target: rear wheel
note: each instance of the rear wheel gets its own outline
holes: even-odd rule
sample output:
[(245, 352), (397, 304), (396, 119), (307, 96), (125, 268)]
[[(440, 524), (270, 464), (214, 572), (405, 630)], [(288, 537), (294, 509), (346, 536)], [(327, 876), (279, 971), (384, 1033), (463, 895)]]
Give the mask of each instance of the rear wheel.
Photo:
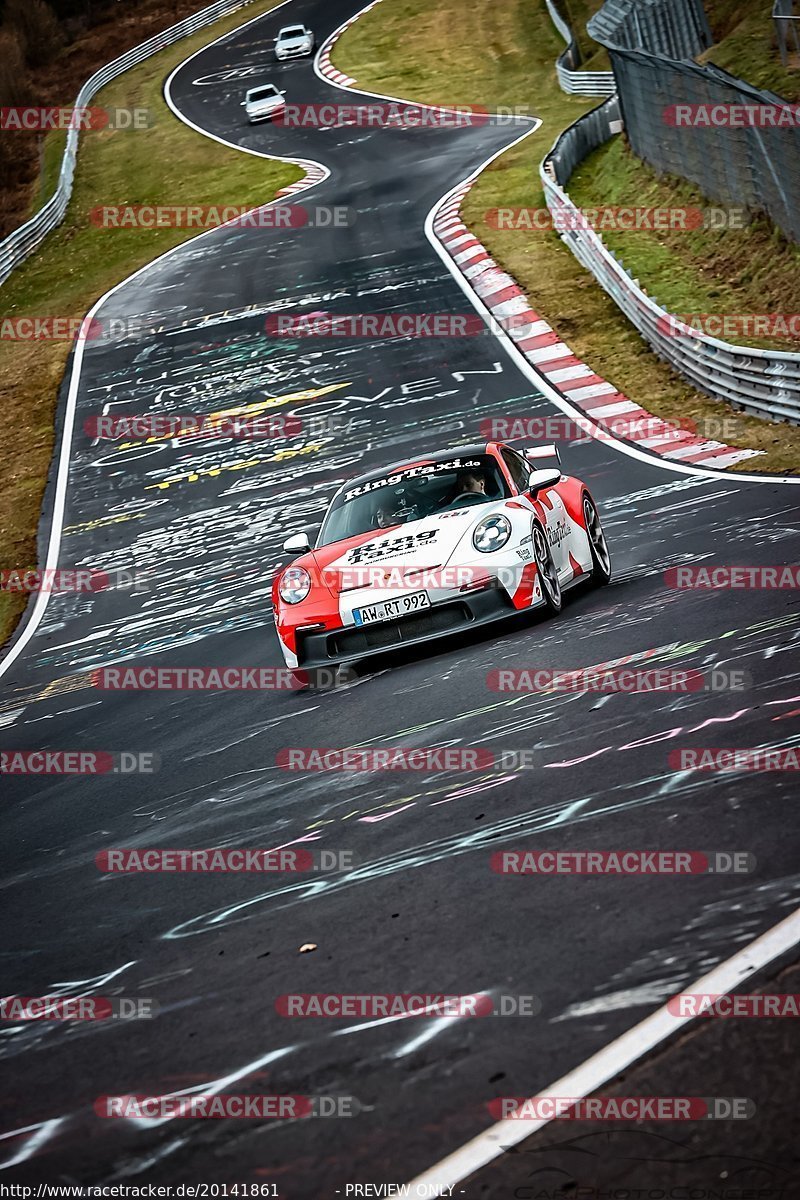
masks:
[(592, 582), (598, 586), (604, 586), (610, 581), (611, 573), (610, 554), (597, 508), (588, 494), (584, 494), (583, 503), (583, 512), (585, 525), (589, 540), (592, 560), (592, 570), (591, 574)]
[(541, 585), (545, 608), (552, 614), (556, 614), (561, 611), (562, 603), (562, 597), (560, 584), (556, 567), (548, 541), (543, 528), (538, 522), (534, 522), (532, 532), (533, 548), (538, 577)]

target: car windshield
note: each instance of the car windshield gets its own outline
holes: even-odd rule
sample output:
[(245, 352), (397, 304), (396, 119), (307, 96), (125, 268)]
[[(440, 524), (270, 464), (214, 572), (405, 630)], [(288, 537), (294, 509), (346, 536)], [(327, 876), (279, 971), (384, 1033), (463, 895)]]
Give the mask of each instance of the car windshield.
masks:
[(247, 96), (247, 102), (265, 99), (274, 98), (280, 94), (276, 88), (272, 85), (267, 85), (248, 91)]
[(317, 545), (323, 546), (371, 531), (390, 528), (407, 522), (496, 501), (511, 494), (495, 458), (483, 453), (403, 468), (381, 477), (345, 488), (335, 499), (323, 523)]
[(291, 27), (281, 30), (278, 36), (278, 40), (287, 40), (305, 36), (306, 31), (304, 27), (300, 26), (295, 27)]

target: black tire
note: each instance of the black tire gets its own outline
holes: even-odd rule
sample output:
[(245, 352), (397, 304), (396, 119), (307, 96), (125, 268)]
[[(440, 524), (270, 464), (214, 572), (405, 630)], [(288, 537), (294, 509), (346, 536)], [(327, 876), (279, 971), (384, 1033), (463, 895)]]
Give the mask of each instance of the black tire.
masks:
[(534, 557), (541, 586), (545, 609), (552, 615), (558, 614), (562, 607), (562, 594), (556, 568), (544, 528), (537, 520), (532, 523), (532, 541)]
[(609, 583), (611, 576), (611, 567), (610, 554), (600, 518), (596, 505), (588, 493), (583, 494), (583, 515), (586, 528), (589, 539), (592, 563), (591, 581), (594, 586), (604, 586)]

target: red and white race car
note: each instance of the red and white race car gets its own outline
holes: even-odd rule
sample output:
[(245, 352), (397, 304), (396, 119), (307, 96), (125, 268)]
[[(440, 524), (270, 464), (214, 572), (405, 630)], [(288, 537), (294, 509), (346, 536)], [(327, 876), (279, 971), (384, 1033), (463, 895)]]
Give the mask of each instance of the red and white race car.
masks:
[(303, 671), (354, 663), (373, 655), (434, 639), (540, 607), (557, 614), (561, 607), (563, 590), (586, 579), (602, 585), (610, 579), (610, 558), (597, 507), (584, 482), (561, 473), (559, 455), (554, 445), (521, 452), (507, 445), (493, 442), (444, 451), (377, 470), (344, 483), (332, 499), (313, 548), (304, 532), (287, 538), (283, 551), (302, 556), (278, 573), (272, 586), (276, 629), (287, 666)]

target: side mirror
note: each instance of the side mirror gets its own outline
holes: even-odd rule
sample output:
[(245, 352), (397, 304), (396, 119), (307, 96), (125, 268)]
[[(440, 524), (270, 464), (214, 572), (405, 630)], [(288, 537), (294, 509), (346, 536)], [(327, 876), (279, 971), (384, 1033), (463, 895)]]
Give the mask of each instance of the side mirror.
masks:
[(559, 469), (551, 468), (532, 471), (528, 479), (527, 490), (531, 492), (535, 492), (554, 485), (560, 481), (561, 473)]
[(286, 96), (286, 91), (284, 90), (280, 90), (280, 95)]
[(244, 101), (240, 102), (240, 106), (246, 106), (248, 102), (247, 100), (242, 100)]
[(283, 542), (283, 551), (289, 554), (303, 554), (311, 549), (309, 539), (306, 532), (293, 534)]

